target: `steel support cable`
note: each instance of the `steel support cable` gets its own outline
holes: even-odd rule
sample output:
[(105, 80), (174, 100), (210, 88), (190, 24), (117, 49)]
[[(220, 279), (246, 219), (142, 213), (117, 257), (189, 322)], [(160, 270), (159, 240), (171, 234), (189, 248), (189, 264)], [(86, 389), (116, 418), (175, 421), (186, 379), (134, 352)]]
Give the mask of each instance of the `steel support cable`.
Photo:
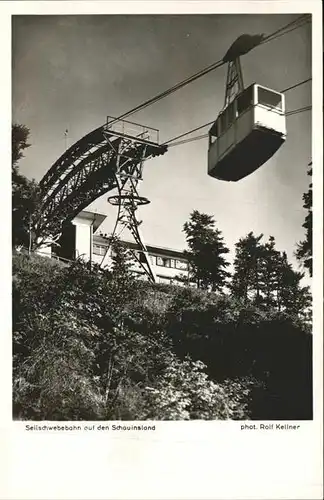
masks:
[(312, 77), (310, 77), (306, 79), (285, 89), (280, 92), (285, 93), (302, 85), (312, 80)]
[[(169, 147), (172, 147), (184, 144), (205, 138), (207, 138), (209, 134), (207, 133), (208, 134), (203, 134), (195, 137), (186, 139), (182, 141), (175, 142), (169, 145)], [(306, 107), (299, 108), (289, 111), (285, 113), (286, 116), (290, 116), (303, 112), (312, 110), (312, 106), (304, 106)], [(204, 127), (199, 127), (202, 128)]]
[(169, 89), (148, 100), (129, 111), (123, 114), (111, 122), (109, 123), (114, 123), (114, 122), (127, 117), (155, 103), (164, 98), (183, 87), (210, 72), (218, 68), (224, 64), (222, 60), (220, 60), (203, 69), (191, 76), (175, 85)]
[[(116, 121), (123, 119), (141, 110), (180, 89), (185, 86), (199, 78), (218, 68), (226, 64), (222, 59), (204, 68), (198, 72), (189, 77), (163, 92), (139, 105), (125, 113), (121, 115), (110, 123), (111, 125)], [(291, 27), (287, 32), (287, 33), (302, 26), (311, 21), (308, 18), (309, 15), (303, 15), (298, 18), (265, 37), (260, 43), (259, 45), (266, 43), (286, 34), (285, 30), (289, 27)]]
[(296, 114), (307, 111), (310, 111), (312, 108), (312, 106), (308, 105), (310, 106), (307, 106), (293, 110), (287, 112), (286, 115), (286, 116), (290, 116)]
[[(311, 15), (309, 14), (305, 14), (300, 16), (296, 19), (287, 24), (284, 28), (279, 29), (273, 33), (269, 35), (262, 40), (259, 45), (261, 45), (268, 42), (280, 37), (310, 22), (311, 20)], [(286, 28), (291, 28), (289, 29)]]
[[(169, 147), (185, 144), (193, 141), (200, 140), (204, 138), (208, 137), (208, 134), (204, 134), (191, 138), (187, 139), (183, 141), (174, 142), (174, 141), (201, 129), (202, 129), (214, 123), (214, 120), (205, 124), (195, 128), (185, 133), (179, 135), (170, 140), (165, 143), (169, 145)], [(291, 86), (281, 90), (282, 93), (288, 92), (312, 80), (311, 76), (310, 78), (306, 79)], [(307, 107), (300, 108), (286, 112), (286, 116), (290, 116), (305, 111), (309, 111), (311, 108), (311, 106), (305, 106)], [(169, 144), (172, 142), (174, 144)], [(117, 219), (119, 217), (119, 213), (118, 215)]]
[[(226, 64), (222, 59), (204, 68), (198, 72), (182, 81), (172, 87), (121, 115), (110, 122), (110, 125), (135, 113), (155, 103), (196, 80), (214, 70)], [(263, 44), (269, 41), (272, 41), (281, 36), (294, 30), (299, 28), (310, 21), (310, 15), (302, 15), (293, 21), (275, 31), (276, 32), (271, 33), (261, 41), (259, 45)], [(45, 174), (45, 175), (40, 182), (41, 185), (49, 180), (53, 167)], [(105, 126), (105, 124), (88, 134), (89, 137), (96, 133), (101, 133), (101, 132)], [(73, 151), (77, 143), (70, 147), (68, 151), (64, 155), (69, 152)], [(286, 28), (290, 28), (288, 32)]]
[[(139, 105), (111, 121), (110, 125), (139, 111), (155, 103), (192, 82), (214, 70), (226, 64), (222, 59), (204, 68), (190, 77), (189, 77), (163, 92)], [(298, 18), (265, 37), (259, 45), (275, 39), (295, 29), (299, 28), (310, 21), (310, 15), (303, 15)], [(53, 170), (54, 167), (56, 171), (56, 165), (54, 164), (48, 171), (40, 182), (40, 186), (49, 182), (51, 186), (51, 182), (59, 176)], [(95, 134), (101, 134), (105, 126), (104, 125), (89, 133), (86, 137), (91, 137)], [(78, 143), (74, 143), (62, 157), (72, 152), (73, 153)], [(288, 31), (286, 29), (290, 27)]]
[[(141, 110), (178, 90), (199, 78), (220, 67), (226, 63), (222, 60), (219, 60), (196, 73), (163, 92), (139, 105), (110, 122), (110, 124), (127, 117)], [(298, 18), (265, 37), (259, 44), (260, 45), (264, 44), (288, 33), (310, 22), (310, 15), (303, 15)], [(165, 144), (172, 142), (179, 138), (212, 124), (215, 120), (192, 130), (168, 141)], [(207, 134), (172, 144), (172, 146), (178, 145), (195, 140), (201, 139), (208, 136)], [(306, 107), (299, 110), (293, 110), (287, 113), (287, 116), (311, 109), (311, 107)], [(285, 90), (287, 91), (300, 85), (308, 80)], [(104, 127), (100, 127), (93, 132), (100, 132)], [(74, 150), (75, 144), (69, 149)], [(92, 132), (88, 135), (94, 134)]]
[[(215, 119), (211, 121), (206, 123), (207, 124), (202, 125), (190, 130), (190, 131), (186, 132), (175, 137), (170, 139), (164, 143), (162, 144), (165, 145), (172, 146), (170, 143), (185, 136), (204, 128), (211, 125), (215, 123)], [(310, 78), (306, 79), (280, 91), (281, 93), (285, 93), (302, 85), (312, 80), (311, 76)]]

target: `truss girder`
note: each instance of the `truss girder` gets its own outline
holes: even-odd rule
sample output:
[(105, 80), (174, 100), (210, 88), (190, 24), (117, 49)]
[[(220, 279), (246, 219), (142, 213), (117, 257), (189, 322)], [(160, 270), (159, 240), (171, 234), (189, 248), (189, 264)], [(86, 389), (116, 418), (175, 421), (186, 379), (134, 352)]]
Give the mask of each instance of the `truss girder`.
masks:
[(71, 146), (53, 165), (46, 173), (40, 182), (41, 188), (46, 192), (55, 181), (59, 178), (61, 174), (65, 172), (67, 168), (71, 166), (74, 162), (76, 160), (88, 152), (90, 148), (101, 144), (104, 141), (103, 132), (104, 127), (99, 127), (85, 136), (76, 143)]
[(99, 157), (79, 171), (67, 181), (61, 183), (61, 188), (56, 194), (48, 203), (37, 226), (37, 232), (41, 233), (45, 230), (55, 226), (59, 220), (61, 223), (70, 221), (83, 209), (96, 199), (115, 187), (114, 179), (112, 171), (107, 174), (105, 167), (109, 167), (109, 165), (113, 160), (108, 153)]
[(105, 144), (91, 154), (84, 158), (84, 156), (79, 163), (72, 168), (66, 171), (65, 175), (59, 178), (43, 198), (42, 209), (45, 210), (54, 201), (61, 198), (65, 189), (75, 189), (84, 181), (84, 177), (92, 172), (100, 158), (108, 158), (111, 154), (109, 145)]
[(35, 224), (36, 235), (45, 231), (49, 231), (60, 224), (70, 221), (83, 209), (96, 199), (112, 189), (116, 186), (115, 176), (117, 172), (126, 176), (131, 176), (139, 167), (144, 160), (157, 155), (162, 154), (166, 151), (166, 147), (151, 143), (121, 134), (107, 131), (104, 126), (87, 135), (69, 149), (53, 166), (45, 175), (40, 184), (43, 195), (41, 209), (41, 218)]

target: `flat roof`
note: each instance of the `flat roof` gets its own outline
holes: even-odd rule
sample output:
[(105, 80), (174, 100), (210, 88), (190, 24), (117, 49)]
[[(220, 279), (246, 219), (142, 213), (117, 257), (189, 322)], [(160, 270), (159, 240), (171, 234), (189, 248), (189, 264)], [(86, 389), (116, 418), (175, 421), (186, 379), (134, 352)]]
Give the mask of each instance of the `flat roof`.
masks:
[[(177, 250), (171, 248), (158, 246), (150, 244), (146, 244), (147, 251), (155, 254), (168, 255), (169, 257), (173, 257), (184, 258), (183, 251)], [(94, 235), (94, 243), (100, 244), (107, 245), (107, 238), (104, 237), (100, 235)], [(139, 246), (134, 242), (124, 240), (121, 241), (131, 248), (135, 249), (139, 249)]]
[(82, 220), (88, 221), (92, 223), (94, 231), (96, 231), (102, 223), (107, 217), (107, 215), (101, 213), (88, 211), (81, 211), (73, 220), (74, 223), (77, 219)]

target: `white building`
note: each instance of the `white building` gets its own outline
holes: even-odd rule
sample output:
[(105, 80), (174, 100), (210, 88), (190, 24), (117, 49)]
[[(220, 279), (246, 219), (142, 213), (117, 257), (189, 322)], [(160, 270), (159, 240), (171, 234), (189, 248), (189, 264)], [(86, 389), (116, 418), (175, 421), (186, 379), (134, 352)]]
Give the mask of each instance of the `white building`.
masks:
[[(61, 259), (72, 260), (80, 257), (87, 261), (91, 261), (97, 264), (101, 265), (105, 257), (104, 264), (109, 266), (111, 259), (111, 251), (108, 239), (97, 233), (98, 229), (106, 218), (106, 215), (88, 211), (82, 211), (63, 230), (59, 247), (53, 247), (51, 255), (55, 255)], [(153, 272), (156, 274), (157, 282), (164, 283), (172, 283), (178, 275), (188, 277), (188, 263), (182, 252), (168, 248), (150, 245), (146, 245)], [(143, 255), (135, 242), (124, 241), (127, 247), (142, 261)], [(134, 263), (131, 268), (136, 272), (144, 275), (143, 267), (134, 259)]]
[[(152, 269), (157, 277), (157, 282), (164, 283), (172, 283), (177, 276), (183, 275), (188, 276), (188, 262), (184, 257), (182, 252), (168, 248), (150, 245), (146, 245)], [(93, 242), (93, 252), (92, 261), (96, 263), (101, 264), (106, 254), (108, 244), (107, 239), (99, 235), (94, 235)], [(135, 243), (128, 241), (124, 241), (127, 247), (132, 250), (140, 261), (145, 262), (142, 256), (142, 253), (139, 248)], [(134, 259), (134, 263), (131, 268), (136, 272), (143, 274), (143, 270), (140, 264)]]

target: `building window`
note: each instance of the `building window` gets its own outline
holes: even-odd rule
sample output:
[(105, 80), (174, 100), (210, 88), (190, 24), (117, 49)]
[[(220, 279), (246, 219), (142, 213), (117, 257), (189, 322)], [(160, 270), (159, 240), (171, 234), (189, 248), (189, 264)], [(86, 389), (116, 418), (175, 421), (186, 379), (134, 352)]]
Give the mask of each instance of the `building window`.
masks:
[(93, 254), (103, 256), (107, 253), (106, 252), (107, 247), (102, 245), (94, 244), (93, 247)]
[(159, 266), (163, 266), (163, 258), (161, 257), (157, 257), (156, 260), (157, 265)]
[(180, 260), (176, 260), (176, 268), (182, 270), (187, 270), (188, 268), (188, 263), (185, 261)]
[(172, 267), (171, 264), (171, 259), (169, 258), (161, 257), (157, 257), (157, 265), (160, 266), (169, 268)]
[(158, 266), (170, 268), (175, 268), (178, 266), (176, 265), (177, 261), (176, 260), (171, 258), (165, 257), (156, 256), (156, 265)]

